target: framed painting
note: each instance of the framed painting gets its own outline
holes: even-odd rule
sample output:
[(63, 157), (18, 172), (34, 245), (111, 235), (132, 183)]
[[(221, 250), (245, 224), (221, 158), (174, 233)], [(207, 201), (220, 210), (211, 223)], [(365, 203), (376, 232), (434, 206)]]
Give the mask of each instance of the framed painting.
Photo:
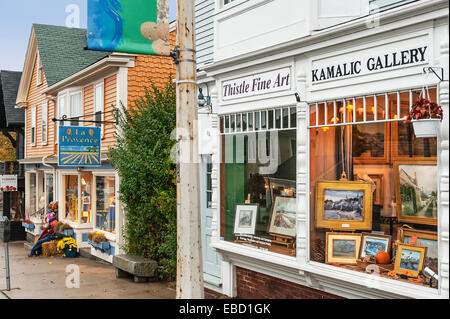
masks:
[(296, 237), (296, 202), (297, 202), (295, 197), (285, 197), (277, 196), (272, 209), (272, 213), (268, 232), (271, 233), (285, 236)]
[(425, 266), (427, 266), (436, 269), (438, 268), (438, 237), (437, 232), (421, 230), (411, 229), (403, 229), (398, 232), (399, 241), (402, 243), (411, 245), (413, 242), (415, 245), (427, 247), (427, 251), (425, 259)]
[(372, 230), (372, 184), (360, 181), (318, 181), (316, 189), (316, 206), (315, 223), (317, 228), (326, 228), (340, 230)]
[(360, 125), (354, 125), (352, 133), (352, 150), (353, 159), (355, 164), (374, 163), (388, 163), (390, 158), (390, 125), (387, 123), (381, 122), (379, 123), (375, 123)]
[(410, 245), (404, 244), (399, 244), (397, 250), (394, 269), (395, 273), (412, 277), (418, 277), (419, 273), (423, 269), (425, 254), (426, 256), (427, 247)]
[(325, 255), (326, 263), (331, 264), (331, 263), (346, 264), (356, 264), (360, 249), (362, 234), (350, 233), (340, 233), (326, 232), (326, 253)]
[(257, 204), (240, 204), (236, 206), (235, 220), (234, 233), (237, 234), (244, 234), (255, 235), (257, 217), (259, 205)]
[(392, 236), (388, 235), (384, 235), (371, 233), (362, 233), (361, 250), (360, 248), (359, 258), (361, 259), (367, 256), (375, 256), (379, 251), (384, 251), (390, 254), (390, 249), (392, 241)]
[(435, 159), (425, 158), (413, 158), (409, 159), (394, 159), (395, 189), (397, 216), (399, 221), (409, 223), (433, 225), (437, 225), (437, 189), (438, 185), (437, 168), (437, 164)]
[[(375, 183), (375, 190), (373, 194), (373, 203), (376, 205), (383, 205), (384, 203), (384, 182), (383, 177), (384, 179), (384, 174), (368, 174), (369, 178)], [(358, 174), (354, 174), (354, 180), (358, 180), (359, 179), (359, 175)]]

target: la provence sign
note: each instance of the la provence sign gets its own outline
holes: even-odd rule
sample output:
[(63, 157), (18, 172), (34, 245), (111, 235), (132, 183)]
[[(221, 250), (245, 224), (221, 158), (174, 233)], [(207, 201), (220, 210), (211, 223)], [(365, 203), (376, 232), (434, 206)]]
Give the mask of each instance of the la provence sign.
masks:
[(361, 59), (355, 59), (351, 61), (335, 64), (323, 66), (319, 65), (312, 69), (312, 81), (313, 83), (350, 76), (361, 75), (392, 68), (417, 64), (424, 62), (428, 59), (427, 52), (428, 46), (423, 46), (415, 48), (396, 51), (380, 55), (368, 56)]

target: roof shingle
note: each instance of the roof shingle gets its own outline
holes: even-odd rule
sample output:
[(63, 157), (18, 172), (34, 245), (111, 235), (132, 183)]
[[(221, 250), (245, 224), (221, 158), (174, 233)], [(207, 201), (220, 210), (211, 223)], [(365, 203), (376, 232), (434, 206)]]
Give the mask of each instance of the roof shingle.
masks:
[(10, 127), (13, 126), (24, 126), (24, 110), (15, 108), (17, 94), (22, 72), (6, 71), (0, 71), (0, 126)]
[(88, 50), (85, 49), (86, 45), (86, 29), (72, 28), (57, 26), (37, 24), (33, 24), (34, 31), (36, 36), (39, 51), (47, 82), (49, 87), (65, 79), (108, 56), (111, 52)]

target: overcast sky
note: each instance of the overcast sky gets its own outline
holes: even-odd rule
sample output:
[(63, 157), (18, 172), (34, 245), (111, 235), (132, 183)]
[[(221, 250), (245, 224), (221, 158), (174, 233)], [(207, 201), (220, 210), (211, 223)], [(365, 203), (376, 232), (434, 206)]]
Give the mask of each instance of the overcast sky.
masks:
[[(80, 28), (86, 28), (87, 20), (87, 0), (0, 0), (0, 70), (22, 71), (24, 61), (32, 24), (35, 23), (66, 26), (66, 20), (69, 14), (66, 12), (66, 8), (71, 5), (78, 6), (80, 13)], [(170, 16), (172, 22), (175, 18), (175, 6), (176, 0), (169, 0), (171, 13)]]

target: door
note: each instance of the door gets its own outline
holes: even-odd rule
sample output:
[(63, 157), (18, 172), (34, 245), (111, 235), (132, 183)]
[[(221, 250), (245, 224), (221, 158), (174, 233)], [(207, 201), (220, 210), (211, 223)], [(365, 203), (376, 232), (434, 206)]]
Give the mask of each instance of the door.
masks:
[(221, 274), (221, 259), (218, 253), (211, 247), (212, 229), (211, 230), (213, 216), (212, 203), (212, 186), (211, 175), (212, 171), (211, 156), (202, 156), (201, 171), (200, 175), (201, 177), (201, 201), (202, 245), (203, 265), (204, 281), (209, 284), (219, 287), (222, 283)]

